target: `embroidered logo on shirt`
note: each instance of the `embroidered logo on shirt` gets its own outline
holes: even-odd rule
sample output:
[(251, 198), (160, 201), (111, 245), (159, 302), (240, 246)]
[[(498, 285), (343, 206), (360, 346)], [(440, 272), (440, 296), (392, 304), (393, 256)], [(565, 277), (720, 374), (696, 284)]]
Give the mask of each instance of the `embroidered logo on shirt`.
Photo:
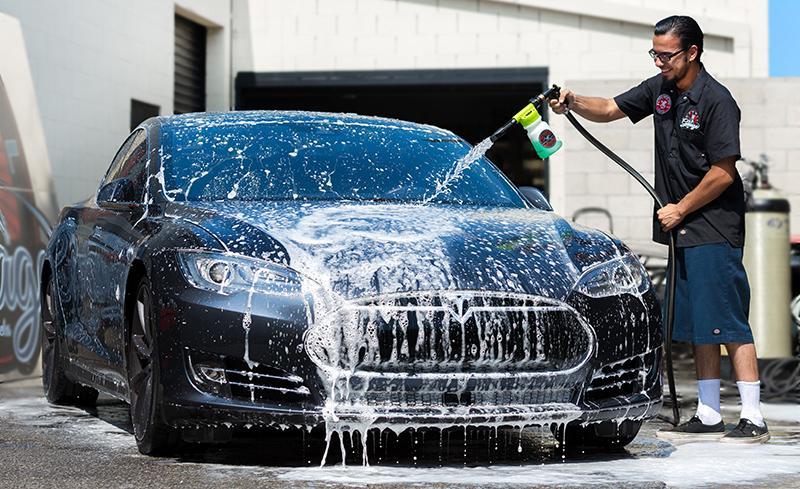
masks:
[(539, 136), (539, 141), (542, 145), (542, 146), (546, 148), (550, 148), (554, 146), (556, 142), (556, 138), (552, 131), (546, 128)]
[(690, 109), (684, 116), (681, 121), (680, 126), (681, 129), (695, 130), (699, 129), (700, 125), (699, 115), (695, 109)]
[(671, 106), (671, 99), (669, 95), (665, 94), (660, 94), (656, 101), (655, 109), (658, 114), (664, 114), (670, 110)]

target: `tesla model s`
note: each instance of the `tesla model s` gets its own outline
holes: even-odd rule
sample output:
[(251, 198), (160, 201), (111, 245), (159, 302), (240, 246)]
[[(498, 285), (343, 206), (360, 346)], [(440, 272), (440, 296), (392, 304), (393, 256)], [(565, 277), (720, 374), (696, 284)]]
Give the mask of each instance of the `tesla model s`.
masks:
[(134, 435), (141, 453), (164, 453), (177, 442), (227, 427), (289, 425), (365, 432), (374, 428), (473, 426), (547, 426), (580, 443), (624, 446), (635, 437), (643, 421), (655, 415), (661, 404), (661, 323), (658, 300), (637, 257), (616, 237), (563, 220), (543, 198), (526, 199), (491, 162), (450, 131), (396, 120), (341, 114), (263, 111), (177, 115), (146, 120), (124, 141), (92, 198), (62, 209), (47, 250), (42, 271), (43, 387), (50, 403), (88, 404), (102, 392), (129, 402)]

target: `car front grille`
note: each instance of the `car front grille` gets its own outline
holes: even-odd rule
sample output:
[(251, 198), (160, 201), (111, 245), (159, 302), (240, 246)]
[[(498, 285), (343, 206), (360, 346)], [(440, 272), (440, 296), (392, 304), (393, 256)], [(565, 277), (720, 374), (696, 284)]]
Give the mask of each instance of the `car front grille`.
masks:
[(422, 292), (362, 299), (351, 302), (340, 311), (338, 320), (310, 330), (306, 345), (313, 359), (324, 366), (365, 372), (402, 373), (501, 372), (558, 372), (573, 369), (586, 361), (593, 349), (593, 332), (573, 309), (559, 301), (530, 295), (467, 291), (453, 292)]

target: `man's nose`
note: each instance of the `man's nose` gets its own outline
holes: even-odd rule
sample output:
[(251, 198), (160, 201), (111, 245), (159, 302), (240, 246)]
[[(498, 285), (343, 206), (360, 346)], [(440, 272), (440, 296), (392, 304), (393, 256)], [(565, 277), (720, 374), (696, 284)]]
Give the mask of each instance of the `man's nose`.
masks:
[(661, 61), (660, 57), (656, 57), (654, 60), (656, 67), (661, 68), (665, 63)]

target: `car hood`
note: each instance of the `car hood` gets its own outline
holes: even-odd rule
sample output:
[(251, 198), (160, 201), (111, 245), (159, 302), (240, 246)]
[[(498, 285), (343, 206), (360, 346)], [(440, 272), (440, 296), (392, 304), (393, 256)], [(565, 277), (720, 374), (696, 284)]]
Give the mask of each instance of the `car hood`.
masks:
[(188, 220), (202, 227), (215, 236), (230, 251), (286, 264), (328, 290), (345, 299), (402, 292), (434, 290), (477, 290), (531, 294), (564, 300), (573, 288), (582, 272), (593, 265), (620, 256), (620, 244), (601, 232), (575, 225), (553, 213), (534, 209), (462, 206), (324, 202), (282, 202), (250, 202), (170, 203), (165, 211), (168, 216)]

